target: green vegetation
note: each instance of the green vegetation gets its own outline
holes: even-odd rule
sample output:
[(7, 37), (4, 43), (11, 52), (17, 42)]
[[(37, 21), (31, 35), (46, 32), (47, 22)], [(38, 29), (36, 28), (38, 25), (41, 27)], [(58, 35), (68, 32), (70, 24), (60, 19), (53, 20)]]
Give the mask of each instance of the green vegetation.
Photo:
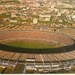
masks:
[(13, 72), (14, 68), (13, 66), (7, 66), (5, 72), (4, 70), (4, 74), (11, 74)]
[[(23, 41), (25, 40), (21, 41), (17, 40), (19, 41), (15, 41), (4, 44), (0, 44), (0, 49), (2, 50), (14, 52), (25, 53), (59, 53), (64, 52), (64, 49), (62, 47), (58, 47), (58, 46), (52, 43), (50, 43), (50, 44), (46, 42), (34, 41), (25, 41), (27, 42)], [(66, 49), (66, 51), (67, 51), (67, 50)]]
[(18, 63), (14, 71), (14, 74), (22, 74), (22, 73), (24, 69), (24, 63)]
[(74, 10), (75, 10), (75, 8), (64, 8), (62, 9)]
[(31, 49), (35, 48), (36, 49), (48, 48), (52, 48), (56, 47), (50, 44), (38, 42), (11, 42), (7, 44), (7, 45), (15, 47), (26, 48), (30, 48)]
[(6, 68), (0, 67), (0, 68), (0, 73), (2, 73), (2, 71)]
[(15, 3), (19, 4), (21, 3), (17, 0), (12, 0), (8, 1), (4, 1), (6, 2), (2, 1), (1, 0), (0, 4), (5, 4), (14, 2)]

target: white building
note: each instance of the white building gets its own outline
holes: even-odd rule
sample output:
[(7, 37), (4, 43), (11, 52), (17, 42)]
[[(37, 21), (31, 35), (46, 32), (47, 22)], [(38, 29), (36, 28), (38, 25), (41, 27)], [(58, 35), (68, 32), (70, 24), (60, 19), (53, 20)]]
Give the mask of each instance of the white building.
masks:
[(46, 21), (50, 21), (50, 17), (46, 17), (45, 20)]
[(39, 15), (39, 20), (42, 21), (50, 21), (50, 19), (51, 15)]
[(75, 21), (75, 15), (72, 16), (73, 21)]
[(17, 20), (10, 20), (11, 23), (17, 23)]
[(38, 23), (38, 19), (36, 18), (33, 19), (33, 24), (37, 24)]
[(17, 17), (15, 13), (11, 13), (11, 17)]
[(75, 15), (73, 15), (72, 18), (75, 19)]
[(60, 11), (57, 15), (57, 16), (61, 16), (61, 15)]
[(51, 17), (51, 15), (39, 15), (39, 17)]

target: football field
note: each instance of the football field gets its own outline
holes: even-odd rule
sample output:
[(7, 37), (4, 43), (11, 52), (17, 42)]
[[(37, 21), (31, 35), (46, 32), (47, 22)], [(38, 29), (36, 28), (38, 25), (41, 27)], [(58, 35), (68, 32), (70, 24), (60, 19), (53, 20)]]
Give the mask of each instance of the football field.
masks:
[(41, 49), (50, 48), (54, 48), (55, 46), (48, 43), (36, 42), (23, 42), (19, 41), (21, 42), (13, 42), (7, 43), (7, 45), (15, 47), (25, 48), (36, 49)]

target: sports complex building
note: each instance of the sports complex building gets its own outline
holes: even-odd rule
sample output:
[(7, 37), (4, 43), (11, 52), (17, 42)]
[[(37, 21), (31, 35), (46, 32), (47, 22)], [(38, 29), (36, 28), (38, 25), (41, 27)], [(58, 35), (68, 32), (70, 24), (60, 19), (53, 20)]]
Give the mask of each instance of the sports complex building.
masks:
[[(9, 74), (17, 74), (34, 73), (50, 73), (58, 71), (66, 70), (70, 70), (75, 64), (75, 40), (74, 42), (75, 38), (75, 30), (73, 29), (62, 29), (58, 31), (60, 32), (54, 32), (56, 31), (51, 32), (47, 31), (33, 31), (29, 30), (31, 31), (21, 30), (22, 29), (18, 30), (17, 29), (15, 30), (4, 30), (0, 31), (0, 73)], [(40, 49), (29, 49), (15, 48), (15, 51), (13, 47), (5, 45), (7, 44), (5, 43), (11, 42), (13, 41), (35, 41), (33, 42), (39, 41), (45, 43), (53, 44), (59, 47), (54, 48), (44, 49), (38, 50)], [(7, 48), (8, 46), (9, 48), (9, 49)]]

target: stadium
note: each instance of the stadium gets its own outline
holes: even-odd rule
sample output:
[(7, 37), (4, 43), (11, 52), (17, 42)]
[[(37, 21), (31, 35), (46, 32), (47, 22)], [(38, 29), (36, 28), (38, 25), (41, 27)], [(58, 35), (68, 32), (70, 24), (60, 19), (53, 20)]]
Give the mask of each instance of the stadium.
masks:
[[(73, 66), (74, 66), (75, 62), (75, 40), (74, 42), (75, 38), (73, 31), (74, 32), (73, 28), (72, 30), (71, 28), (69, 32), (69, 29), (64, 29), (60, 30), (59, 29), (60, 33), (58, 32), (52, 31), (54, 32), (44, 31), (32, 31), (18, 30), (18, 32), (16, 28), (16, 30), (9, 30), (1, 31), (0, 34), (0, 62), (1, 66), (0, 64), (0, 73), (5, 74), (22, 74), (29, 73), (27, 74), (32, 73), (54, 73), (59, 71), (60, 72), (64, 70), (69, 71), (70, 71)], [(13, 47), (6, 44), (9, 43), (13, 42), (14, 40), (14, 42), (19, 41), (33, 41), (34, 43), (38, 41), (44, 43), (55, 45), (57, 47), (49, 48), (45, 48), (39, 49), (34, 48), (30, 49), (29, 48), (25, 48)]]
[(75, 73), (75, 7), (74, 0), (0, 0), (0, 74), (45, 74), (43, 73), (48, 74), (58, 73), (56, 74), (63, 73)]

